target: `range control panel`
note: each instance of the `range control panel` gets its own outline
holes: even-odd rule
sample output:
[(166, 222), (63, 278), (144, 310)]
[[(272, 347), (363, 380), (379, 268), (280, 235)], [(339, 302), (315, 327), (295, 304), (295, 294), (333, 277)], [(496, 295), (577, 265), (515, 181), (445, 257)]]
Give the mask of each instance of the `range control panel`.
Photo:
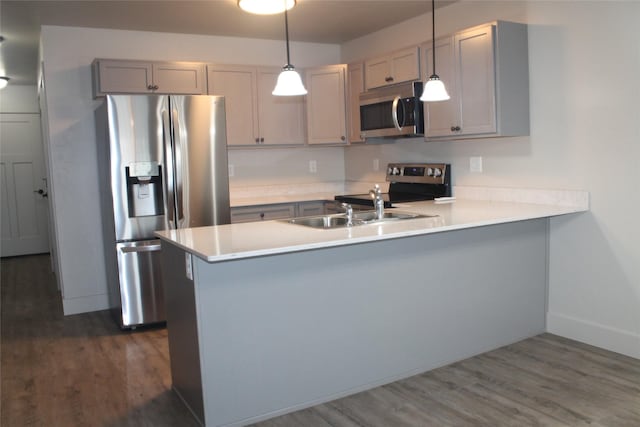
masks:
[(437, 184), (444, 184), (448, 181), (449, 165), (440, 163), (426, 163), (422, 164), (416, 163), (390, 163), (387, 167), (386, 181), (391, 182), (414, 183)]

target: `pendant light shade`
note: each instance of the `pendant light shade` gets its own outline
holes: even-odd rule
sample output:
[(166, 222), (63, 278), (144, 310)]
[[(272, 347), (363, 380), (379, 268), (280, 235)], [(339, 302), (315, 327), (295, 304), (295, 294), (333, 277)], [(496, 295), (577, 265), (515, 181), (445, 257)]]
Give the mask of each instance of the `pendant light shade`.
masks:
[(420, 100), (424, 102), (429, 102), (442, 101), (450, 99), (450, 97), (446, 90), (444, 84), (437, 75), (433, 74), (429, 79), (426, 84), (422, 95)]
[(300, 75), (292, 66), (288, 64), (283, 69), (279, 76), (275, 87), (272, 94), (276, 96), (294, 96), (307, 94), (307, 91), (302, 82)]
[(1, 89), (5, 88), (8, 84), (9, 78), (7, 77), (0, 77), (0, 89)]
[(292, 8), (296, 4), (296, 0), (238, 0), (238, 6), (243, 10), (250, 13), (265, 15), (281, 13)]
[(436, 65), (435, 61), (436, 57), (435, 46), (435, 0), (432, 0), (432, 55), (433, 73), (429, 78), (425, 85), (423, 93), (419, 100), (426, 102), (432, 102), (448, 100), (450, 99), (450, 97), (446, 90), (444, 84), (440, 78), (436, 73)]
[(307, 92), (298, 73), (290, 62), (289, 38), (288, 29), (288, 16), (286, 8), (284, 12), (285, 18), (286, 48), (287, 56), (287, 62), (279, 76), (275, 87), (272, 94), (276, 96), (294, 96), (307, 94)]

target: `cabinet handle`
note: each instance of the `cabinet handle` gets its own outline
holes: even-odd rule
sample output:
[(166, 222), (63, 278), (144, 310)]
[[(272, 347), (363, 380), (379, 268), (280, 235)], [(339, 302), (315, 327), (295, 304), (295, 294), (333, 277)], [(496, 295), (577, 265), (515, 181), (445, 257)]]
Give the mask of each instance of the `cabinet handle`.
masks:
[(451, 129), (452, 132), (460, 131), (462, 129), (458, 126), (452, 126)]
[(259, 138), (255, 138), (255, 143), (258, 144), (259, 144), (260, 140)]
[(158, 90), (159, 88), (159, 86), (158, 85), (154, 85), (153, 88), (154, 90)]
[(346, 137), (345, 136), (341, 136), (341, 140), (344, 141), (346, 140)]
[(264, 212), (261, 212), (260, 215), (261, 220), (264, 220), (265, 214)]
[(260, 139), (260, 143), (264, 143), (264, 137), (261, 137)]
[(148, 85), (147, 88), (149, 90), (153, 90), (154, 88), (154, 86), (152, 85)]
[(394, 81), (394, 78), (390, 76), (388, 76), (385, 78), (385, 82), (390, 82)]

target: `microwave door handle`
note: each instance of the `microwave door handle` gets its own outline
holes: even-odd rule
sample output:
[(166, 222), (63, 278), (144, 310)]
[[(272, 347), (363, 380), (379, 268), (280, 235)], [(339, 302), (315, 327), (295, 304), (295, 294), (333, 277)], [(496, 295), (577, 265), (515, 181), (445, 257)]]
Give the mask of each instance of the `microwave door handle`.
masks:
[(398, 105), (401, 99), (399, 96), (396, 96), (393, 101), (392, 108), (392, 118), (395, 128), (399, 131), (403, 130), (402, 129), (398, 121)]

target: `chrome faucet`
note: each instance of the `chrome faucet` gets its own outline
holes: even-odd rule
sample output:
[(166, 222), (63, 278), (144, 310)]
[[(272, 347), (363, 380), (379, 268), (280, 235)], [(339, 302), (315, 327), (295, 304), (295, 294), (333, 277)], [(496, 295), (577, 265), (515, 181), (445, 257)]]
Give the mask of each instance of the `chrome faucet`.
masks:
[(382, 196), (381, 189), (377, 183), (374, 188), (375, 189), (370, 190), (369, 193), (373, 200), (375, 211), (375, 219), (380, 220), (384, 218), (384, 202)]
[(342, 202), (341, 207), (345, 209), (345, 211), (347, 219), (347, 226), (353, 226), (353, 206), (347, 203), (343, 203)]

